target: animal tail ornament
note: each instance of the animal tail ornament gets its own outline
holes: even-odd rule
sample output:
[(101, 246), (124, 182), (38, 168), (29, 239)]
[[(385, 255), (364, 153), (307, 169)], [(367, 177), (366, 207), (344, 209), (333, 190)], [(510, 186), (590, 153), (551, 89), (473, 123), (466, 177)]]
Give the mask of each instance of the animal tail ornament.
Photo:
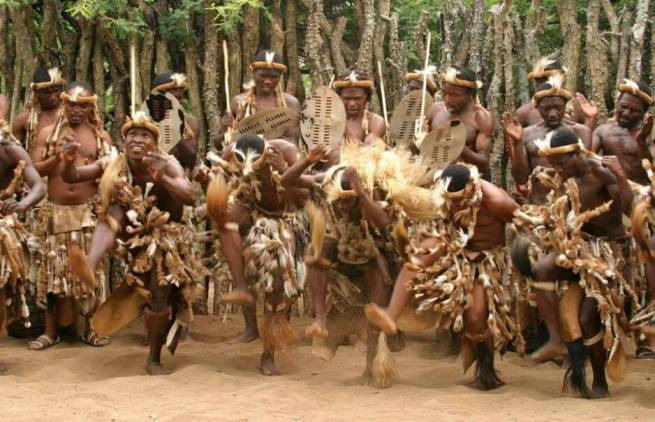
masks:
[(476, 343), (477, 364), (475, 377), (481, 388), (485, 390), (491, 390), (503, 386), (504, 382), (499, 378), (498, 373), (494, 368), (494, 350), (490, 348), (486, 341)]
[(373, 379), (373, 384), (378, 388), (384, 389), (389, 388), (398, 377), (398, 372), (396, 363), (388, 346), (385, 332), (380, 332), (378, 338), (376, 354), (371, 367)]
[(648, 259), (652, 260), (655, 259), (655, 252), (650, 250), (649, 243), (649, 238), (646, 225), (650, 220), (650, 201), (646, 199), (640, 201), (635, 207), (633, 213), (631, 228), (632, 235), (641, 250), (641, 255), (643, 259)]
[(582, 337), (571, 342), (567, 343), (567, 347), (570, 360), (570, 364), (565, 374), (563, 385), (563, 391), (572, 390), (579, 393), (582, 398), (590, 398), (591, 394), (586, 382), (586, 372), (585, 367), (588, 356), (587, 347), (584, 345)]
[(512, 247), (511, 254), (512, 262), (514, 265), (524, 277), (531, 277), (533, 276), (530, 259), (529, 258), (529, 249), (530, 243), (529, 239), (524, 237), (520, 237), (514, 240)]
[(261, 335), (263, 345), (266, 351), (273, 352), (279, 350), (288, 350), (298, 345), (298, 339), (291, 327), (285, 312), (264, 312)]
[(330, 267), (330, 263), (326, 259), (321, 257), (326, 231), (327, 220), (321, 209), (313, 202), (309, 201), (305, 207), (309, 218), (311, 230), (311, 243), (313, 252), (313, 256), (308, 257), (306, 260), (306, 264), (310, 265), (316, 265), (322, 268), (326, 268)]
[(77, 242), (71, 242), (68, 246), (68, 254), (70, 267), (72, 272), (77, 275), (87, 288), (92, 290), (96, 284), (94, 271), (89, 266), (85, 255)]
[(227, 210), (230, 191), (225, 178), (222, 173), (215, 173), (207, 188), (207, 212), (211, 219), (218, 223), (221, 226), (225, 224), (225, 218)]

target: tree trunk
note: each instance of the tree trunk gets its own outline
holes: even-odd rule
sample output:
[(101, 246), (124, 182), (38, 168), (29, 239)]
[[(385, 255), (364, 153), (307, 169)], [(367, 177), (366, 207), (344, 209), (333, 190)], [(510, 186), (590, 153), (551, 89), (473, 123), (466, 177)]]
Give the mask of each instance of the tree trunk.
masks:
[(60, 14), (58, 8), (58, 0), (43, 0), (43, 17), (40, 37), (41, 35), (41, 49), (40, 56), (43, 63), (49, 66), (55, 66), (54, 60), (57, 58), (56, 43), (56, 38), (58, 21)]
[(235, 96), (241, 92), (241, 84), (242, 86), (241, 77), (242, 59), (240, 45), (240, 39), (239, 34), (235, 33), (228, 36), (229, 64), (229, 71), (230, 69), (229, 79), (230, 95)]
[[(377, 63), (379, 62), (383, 70), (383, 74), (385, 89), (389, 87), (389, 82), (390, 80), (388, 72), (384, 72), (385, 67), (384, 64), (385, 58), (384, 47), (387, 30), (387, 19), (389, 18), (390, 6), (390, 0), (379, 0), (378, 7), (378, 23), (375, 32), (373, 47), (374, 57), (374, 69), (377, 69)], [(378, 81), (378, 87), (380, 83), (382, 82)], [(384, 94), (388, 96), (388, 93)]]
[[(156, 75), (170, 70), (170, 61), (167, 43), (159, 33), (156, 41), (155, 70)], [(168, 4), (167, 0), (156, 0), (155, 9), (157, 17), (161, 20), (168, 15)]]
[(474, 0), (473, 4), (472, 17), (471, 39), (470, 54), (468, 62), (468, 67), (477, 75), (481, 78), (483, 48), (484, 46), (485, 24), (484, 18), (486, 13), (485, 0)]
[(12, 84), (11, 81), (14, 71), (12, 65), (11, 42), (9, 38), (9, 21), (8, 10), (6, 6), (0, 6), (0, 92), (10, 93)]
[(588, 65), (588, 73), (589, 89), (588, 94), (591, 100), (595, 101), (599, 108), (599, 121), (604, 121), (607, 114), (607, 106), (605, 100), (608, 82), (607, 52), (598, 28), (598, 21), (601, 7), (600, 0), (589, 0), (587, 11), (587, 21), (586, 46)]
[(443, 27), (441, 53), (441, 60), (439, 66), (440, 69), (448, 68), (453, 66), (453, 57), (455, 49), (454, 43), (456, 31), (456, 19), (457, 19), (454, 1), (452, 0), (443, 0), (444, 9), (442, 13), (444, 26)]
[(323, 13), (323, 0), (311, 0), (310, 9), (305, 37), (305, 55), (312, 83), (312, 88), (324, 84), (320, 53), (321, 49), (322, 39), (320, 32), (320, 17)]
[(341, 48), (343, 41), (343, 36), (348, 20), (346, 16), (340, 16), (333, 27), (334, 29), (330, 37), (330, 43), (332, 62), (334, 66), (334, 71), (335, 75), (340, 75), (344, 73), (348, 67), (344, 58)]
[(612, 63), (616, 66), (618, 62), (618, 58), (620, 42), (621, 28), (620, 17), (616, 13), (614, 8), (610, 0), (601, 0), (601, 3), (607, 17), (611, 29), (609, 45), (609, 53)]
[(141, 44), (140, 55), (138, 56), (139, 64), (139, 72), (141, 83), (141, 98), (147, 98), (150, 93), (153, 76), (152, 72), (155, 53), (156, 33), (153, 29), (146, 29), (143, 34), (143, 38)]
[(195, 42), (197, 41), (186, 42), (185, 49), (185, 68), (188, 85), (188, 95), (193, 115), (199, 120), (201, 129), (200, 133), (196, 134), (199, 145), (204, 147), (205, 143), (204, 116), (202, 104), (202, 100), (200, 86), (200, 78), (198, 70), (199, 66), (199, 57)]
[(428, 29), (427, 27), (430, 16), (429, 12), (425, 10), (422, 10), (419, 18), (417, 24), (414, 37), (416, 44), (416, 53), (421, 63), (425, 63), (426, 51), (426, 38)]
[(376, 28), (375, 9), (375, 0), (360, 0), (363, 8), (363, 16), (364, 22), (363, 27), (360, 27), (361, 41), (359, 47), (356, 65), (357, 69), (366, 73), (369, 75), (373, 75), (373, 67), (372, 63), (373, 59), (373, 42), (375, 35)]
[(391, 14), (390, 27), (389, 56), (387, 63), (391, 64), (392, 77), (391, 78), (389, 98), (391, 98), (390, 105), (390, 109), (394, 109), (396, 104), (401, 100), (405, 93), (405, 81), (404, 77), (407, 70), (407, 63), (406, 42), (399, 42), (398, 13), (394, 12)]
[(77, 58), (75, 64), (75, 79), (79, 81), (89, 81), (89, 70), (92, 46), (93, 46), (93, 36), (94, 30), (92, 22), (84, 18), (79, 18), (78, 22), (80, 26), (80, 34)]
[(250, 81), (252, 78), (252, 72), (247, 64), (251, 63), (258, 51), (260, 36), (260, 27), (259, 23), (260, 17), (260, 12), (258, 8), (247, 6), (244, 11), (244, 15), (243, 19), (246, 26), (247, 30), (243, 31), (242, 40), (242, 50), (241, 57), (244, 64), (242, 68), (243, 78), (244, 81)]
[(113, 115), (113, 123), (110, 134), (116, 143), (120, 146), (122, 146), (122, 137), (120, 131), (122, 125), (127, 115), (127, 106), (128, 102), (127, 89), (127, 84), (129, 80), (129, 73), (122, 70), (120, 66), (115, 61), (111, 60), (110, 65), (111, 84), (113, 89), (114, 106)]
[[(31, 81), (32, 76), (37, 66), (37, 61), (35, 53), (34, 44), (36, 38), (34, 30), (34, 19), (31, 6), (22, 6), (9, 9), (10, 16), (13, 24), (13, 30), (15, 34), (15, 45), (16, 57), (20, 56), (23, 69), (22, 74), (22, 78), (19, 82), (19, 88), (28, 87)], [(20, 102), (27, 103), (30, 90), (24, 89), (17, 97), (12, 97), (12, 103), (20, 104)]]
[(297, 4), (296, 0), (288, 0), (286, 6), (285, 24), (286, 28), (286, 35), (285, 40), (288, 71), (287, 78), (286, 91), (293, 95), (297, 96), (299, 91), (298, 82), (300, 79), (300, 73), (298, 53), (298, 45), (296, 24), (297, 18)]
[(652, 0), (638, 0), (635, 15), (635, 22), (632, 31), (632, 35), (630, 53), (629, 71), (628, 73), (630, 78), (636, 80), (641, 80), (643, 71), (642, 64), (642, 59), (643, 49), (646, 27), (648, 23), (648, 13), (649, 5)]
[[(104, 98), (105, 88), (104, 60), (103, 45), (100, 33), (96, 27), (96, 32), (93, 56), (93, 86), (94, 92), (98, 94), (100, 98)], [(98, 101), (98, 107), (99, 113), (104, 122), (107, 118), (104, 114), (104, 101)]]
[(580, 68), (581, 29), (577, 22), (576, 15), (576, 0), (556, 0), (556, 4), (559, 14), (564, 42), (562, 53), (563, 64), (568, 68), (567, 87), (571, 92), (577, 91)]
[(533, 65), (541, 59), (541, 53), (539, 47), (539, 40), (542, 36), (545, 23), (546, 16), (544, 8), (541, 5), (541, 0), (532, 0), (531, 6), (526, 21), (526, 26), (524, 32), (524, 40), (525, 38), (524, 48), (526, 61), (531, 68)]
[(633, 17), (632, 11), (626, 10), (625, 9), (621, 21), (621, 27), (623, 30), (620, 39), (620, 51), (619, 51), (616, 75), (616, 83), (613, 88), (618, 87), (627, 76), (631, 34), (631, 28)]
[[(285, 37), (284, 25), (281, 7), (281, 0), (273, 0), (272, 11), (271, 31), (270, 36), (270, 49), (277, 52), (283, 56), (284, 51)], [(294, 29), (295, 27), (295, 21), (294, 23)]]
[(203, 76), (203, 93), (205, 117), (209, 133), (209, 142), (199, 145), (199, 157), (205, 157), (207, 147), (214, 150), (214, 139), (217, 139), (221, 125), (220, 120), (222, 114), (219, 105), (218, 79), (219, 77), (218, 66), (220, 54), (218, 34), (214, 23), (215, 12), (208, 8), (212, 4), (212, 0), (204, 0), (205, 9), (204, 20), (204, 41)]
[(530, 99), (530, 94), (529, 83), (527, 76), (530, 67), (530, 63), (527, 59), (525, 35), (528, 31), (522, 27), (519, 14), (512, 14), (513, 18), (514, 32), (515, 46), (514, 48), (518, 73), (518, 79), (517, 83), (518, 91), (517, 97), (518, 101), (517, 105), (526, 104)]

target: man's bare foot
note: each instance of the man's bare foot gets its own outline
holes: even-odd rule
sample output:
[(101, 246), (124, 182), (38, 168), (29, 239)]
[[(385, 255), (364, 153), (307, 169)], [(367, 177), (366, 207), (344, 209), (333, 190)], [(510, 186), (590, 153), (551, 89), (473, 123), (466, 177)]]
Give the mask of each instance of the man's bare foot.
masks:
[(312, 342), (312, 354), (320, 358), (325, 361), (331, 360), (335, 356), (336, 347), (328, 343), (327, 339), (322, 337), (313, 337)]
[(237, 288), (231, 292), (223, 294), (220, 299), (218, 303), (225, 304), (250, 305), (254, 304), (254, 298), (252, 294), (248, 291)]
[(5, 375), (7, 373), (8, 369), (7, 367), (0, 362), (0, 375)]
[(594, 383), (592, 387), (591, 398), (594, 399), (600, 399), (609, 397), (609, 389), (607, 384), (606, 383), (598, 384)]
[(388, 335), (396, 334), (397, 330), (397, 327), (395, 322), (390, 318), (385, 310), (374, 303), (369, 303), (371, 304), (366, 305), (364, 309), (366, 317), (370, 323), (379, 328)]
[(326, 338), (330, 335), (327, 329), (325, 321), (317, 318), (310, 326), (306, 328), (305, 333), (305, 337), (319, 337)]
[(274, 362), (273, 356), (268, 352), (264, 351), (261, 357), (260, 362), (260, 370), (263, 375), (272, 376), (280, 375), (280, 373), (277, 369)]
[(566, 347), (564, 343), (558, 342), (549, 341), (539, 349), (531, 354), (530, 357), (531, 360), (537, 363), (542, 363), (566, 356), (568, 352)]
[(366, 367), (360, 378), (360, 383), (364, 386), (369, 386), (373, 385), (373, 377), (372, 370), (368, 367)]
[(167, 375), (171, 374), (171, 371), (159, 363), (150, 361), (148, 361), (147, 364), (146, 369), (149, 375)]
[(404, 350), (405, 346), (406, 346), (404, 333), (399, 329), (396, 334), (387, 337), (387, 343), (390, 351), (395, 353)]
[(260, 337), (259, 336), (258, 332), (254, 332), (248, 328), (245, 328), (244, 331), (237, 336), (233, 338), (228, 340), (228, 344), (235, 344), (248, 343), (253, 341)]

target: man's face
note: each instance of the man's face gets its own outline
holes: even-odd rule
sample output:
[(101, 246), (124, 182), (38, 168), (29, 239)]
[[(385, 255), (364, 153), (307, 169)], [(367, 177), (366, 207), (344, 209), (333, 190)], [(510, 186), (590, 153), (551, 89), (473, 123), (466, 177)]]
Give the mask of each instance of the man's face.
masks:
[(253, 77), (257, 91), (266, 94), (272, 94), (274, 91), (280, 80), (281, 75), (281, 71), (273, 69), (260, 68), (253, 71)]
[(423, 81), (414, 79), (407, 82), (407, 91), (410, 92), (423, 89), (422, 88), (422, 82)]
[(68, 102), (65, 107), (65, 111), (66, 117), (68, 121), (71, 125), (79, 125), (83, 123), (88, 121), (91, 112), (93, 108), (93, 104), (89, 103), (82, 103)]
[(177, 99), (180, 104), (183, 102), (185, 94), (185, 89), (183, 88), (173, 88), (166, 91), (171, 94)]
[(125, 148), (128, 158), (136, 161), (140, 160), (150, 152), (156, 151), (157, 145), (154, 134), (145, 128), (137, 127), (132, 127), (127, 133), (125, 137)]
[(565, 109), (566, 103), (565, 98), (555, 96), (551, 97), (546, 97), (540, 100), (536, 107), (546, 126), (550, 128), (556, 128), (561, 126), (565, 113)]
[(618, 100), (616, 110), (616, 115), (619, 126), (626, 129), (631, 129), (637, 126), (641, 121), (646, 111), (643, 102), (637, 97), (628, 93), (623, 93)]
[(364, 88), (356, 87), (350, 87), (342, 90), (340, 96), (343, 102), (348, 117), (357, 117), (362, 115), (366, 107), (368, 100), (367, 92)]
[(578, 153), (574, 153), (570, 152), (572, 153), (559, 154), (548, 156), (548, 160), (550, 164), (561, 177), (565, 180), (575, 175), (575, 169), (578, 163)]
[(470, 89), (444, 82), (442, 86), (442, 95), (444, 103), (448, 112), (456, 114), (464, 110), (473, 100)]
[(51, 110), (59, 106), (60, 102), (60, 95), (62, 91), (62, 86), (54, 86), (50, 87), (36, 90), (35, 93), (36, 97), (41, 109), (46, 110)]

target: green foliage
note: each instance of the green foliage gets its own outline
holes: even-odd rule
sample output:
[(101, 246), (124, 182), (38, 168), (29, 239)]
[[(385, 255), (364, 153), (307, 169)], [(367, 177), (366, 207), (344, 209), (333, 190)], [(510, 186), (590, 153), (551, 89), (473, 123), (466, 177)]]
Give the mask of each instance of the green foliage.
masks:
[(0, 7), (5, 7), (14, 8), (35, 3), (37, 2), (34, 0), (0, 0)]
[[(141, 5), (135, 8), (129, 4), (128, 0), (77, 0), (67, 5), (66, 9), (72, 16), (85, 18), (90, 20), (97, 18), (107, 23), (110, 28), (119, 39), (124, 40), (131, 35), (139, 32), (146, 24), (143, 19), (143, 11)], [(150, 0), (147, 3), (154, 1)]]
[(192, 26), (192, 19), (195, 14), (203, 11), (203, 4), (202, 0), (182, 0), (176, 8), (170, 11), (168, 15), (163, 16), (159, 18), (160, 33), (166, 40), (178, 43), (184, 43), (192, 40), (196, 38), (195, 32)]
[(226, 0), (220, 4), (217, 2), (213, 2), (208, 8), (209, 10), (213, 10), (216, 14), (215, 22), (218, 28), (228, 34), (231, 34), (235, 32), (239, 24), (243, 22), (243, 10), (246, 6), (259, 9), (263, 12), (266, 18), (270, 20), (271, 18), (270, 14), (263, 0)]

